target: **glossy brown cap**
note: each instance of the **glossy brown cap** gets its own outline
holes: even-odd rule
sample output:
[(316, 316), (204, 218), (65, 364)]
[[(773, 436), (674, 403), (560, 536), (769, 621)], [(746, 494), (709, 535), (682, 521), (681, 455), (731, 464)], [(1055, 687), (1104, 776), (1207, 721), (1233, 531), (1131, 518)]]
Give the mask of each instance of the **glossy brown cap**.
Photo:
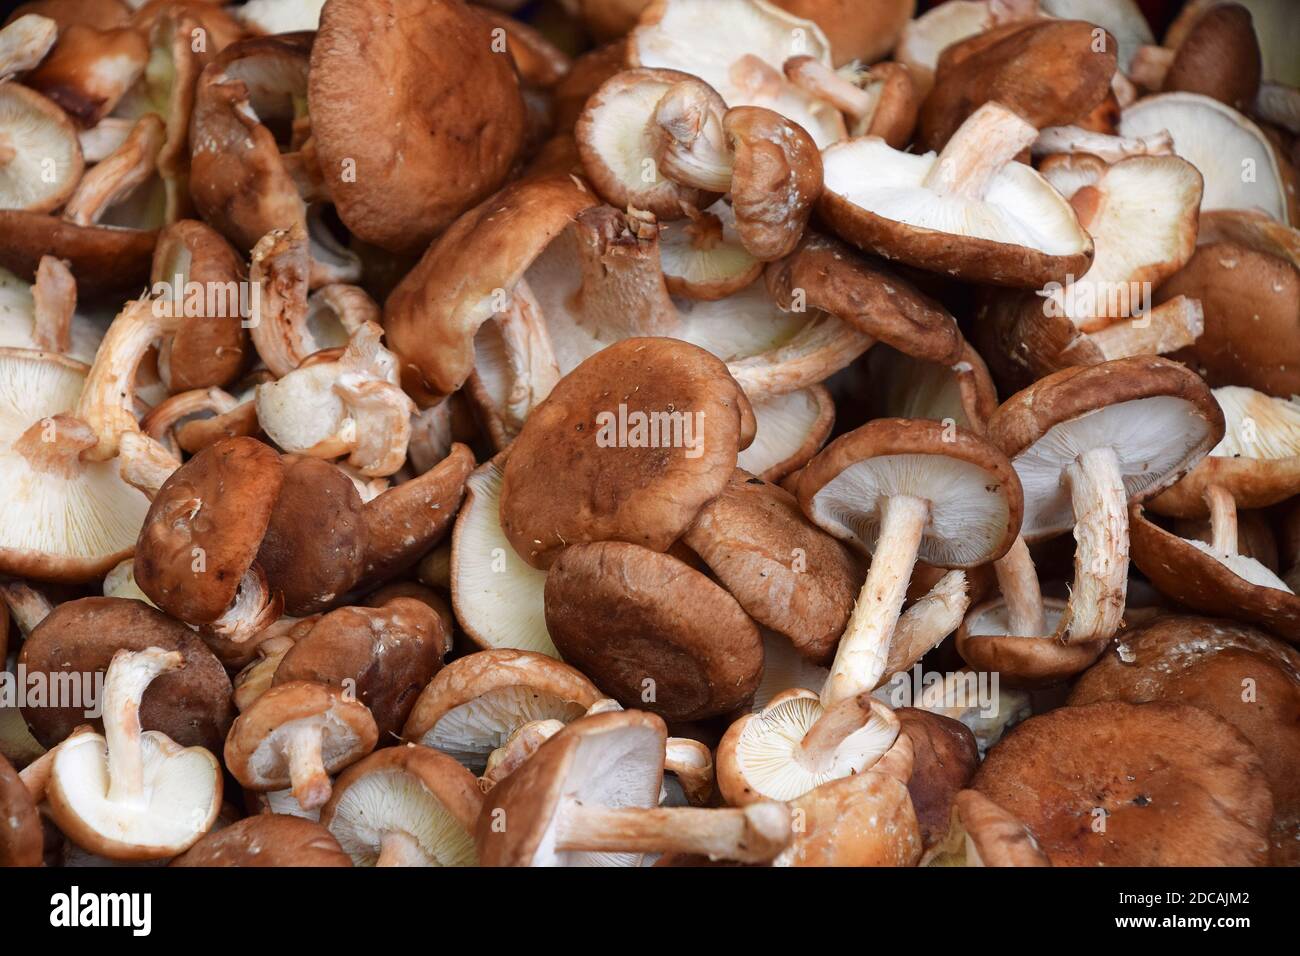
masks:
[(913, 746), (913, 769), (907, 787), (917, 818), (923, 845), (928, 848), (941, 840), (948, 827), (955, 796), (968, 785), (979, 764), (978, 750), (973, 733), (962, 723), (949, 717), (910, 707), (895, 710), (900, 723), (900, 734), (908, 736)]

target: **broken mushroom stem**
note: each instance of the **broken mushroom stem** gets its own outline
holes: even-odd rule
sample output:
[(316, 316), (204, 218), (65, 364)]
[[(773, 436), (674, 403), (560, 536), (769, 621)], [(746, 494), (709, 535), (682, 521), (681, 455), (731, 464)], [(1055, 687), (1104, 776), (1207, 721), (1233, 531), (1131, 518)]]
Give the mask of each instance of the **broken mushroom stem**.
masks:
[(1039, 636), (1046, 633), (1046, 622), (1041, 591), (1036, 569), (1026, 543), (1022, 537), (1018, 536), (1005, 556), (993, 563), (1000, 591), (1007, 608), (1009, 633), (1015, 636)]
[(144, 757), (141, 739), (142, 729), (139, 713), (144, 692), (153, 680), (164, 673), (177, 670), (184, 666), (183, 656), (180, 652), (151, 647), (141, 651), (120, 650), (115, 653), (106, 674), (103, 719), (108, 756), (107, 763), (109, 778), (108, 798), (113, 804), (127, 805), (145, 803), (144, 778)]
[(379, 867), (425, 867), (430, 865), (430, 860), (421, 848), (417, 840), (403, 831), (390, 830), (385, 832), (380, 839), (380, 852), (375, 865)]
[(1074, 536), (1076, 540), (1075, 573), (1067, 610), (1058, 626), (1058, 637), (1070, 644), (1107, 640), (1119, 629), (1125, 606), (1129, 557), (1127, 496), (1116, 452), (1111, 447), (1103, 446), (1087, 450), (1066, 468), (1066, 478), (1070, 487), (1075, 519)]
[(1163, 130), (1147, 136), (1125, 137), (1101, 133), (1076, 126), (1047, 127), (1040, 131), (1031, 148), (1031, 154), (1035, 157), (1058, 154), (1070, 154), (1083, 153), (1093, 155), (1110, 164), (1135, 156), (1161, 156), (1173, 154), (1173, 139), (1168, 131)]
[(54, 256), (43, 255), (39, 262), (33, 287), (33, 342), (42, 350), (64, 354), (69, 350), (71, 343), (71, 330), (77, 299), (75, 280), (67, 264)]
[[(874, 98), (865, 90), (816, 58), (806, 55), (800, 55), (787, 59), (782, 67), (786, 77), (795, 85), (816, 97), (826, 101), (855, 121), (859, 121), (869, 116), (875, 107)], [(870, 72), (864, 72), (860, 75), (870, 80)]]
[(799, 746), (797, 759), (809, 772), (818, 773), (826, 771), (834, 760), (837, 750), (846, 738), (866, 725), (872, 714), (873, 699), (869, 691), (853, 695), (825, 708), (820, 716), (804, 736)]
[(282, 608), (282, 603), (271, 588), (260, 564), (254, 562), (242, 576), (233, 602), (219, 617), (204, 628), (208, 632), (234, 644), (244, 643), (274, 623)]
[(1204, 497), (1210, 513), (1212, 548), (1220, 554), (1230, 556), (1238, 554), (1238, 525), (1236, 504), (1234, 498), (1223, 486), (1211, 484), (1205, 488)]
[(551, 718), (528, 722), (515, 729), (502, 746), (493, 751), (488, 757), (484, 774), (479, 779), (479, 786), (485, 793), (512, 773), (537, 751), (540, 746), (566, 726), (562, 721)]
[(837, 649), (835, 658), (821, 694), (822, 705), (829, 711), (837, 704), (873, 688), (886, 667), (890, 645), (895, 631), (930, 510), (929, 501), (910, 495), (896, 495), (885, 498), (881, 506), (880, 530), (869, 572)]
[(772, 802), (758, 802), (742, 808), (709, 809), (697, 808), (616, 808), (584, 805), (572, 799), (566, 799), (557, 820), (556, 845), (558, 850), (579, 851), (677, 852), (745, 862), (764, 862), (773, 858), (790, 842), (792, 834), (790, 809), (784, 805)]
[(983, 198), (997, 173), (1036, 140), (1038, 131), (1014, 112), (995, 102), (988, 102), (975, 111), (956, 131), (946, 144), (923, 181), (923, 187), (940, 194), (979, 200)]
[(157, 173), (159, 154), (164, 144), (166, 132), (162, 118), (152, 111), (140, 119), (119, 147), (85, 174), (66, 206), (63, 215), (66, 220), (80, 226), (95, 225), (109, 208), (122, 200)]

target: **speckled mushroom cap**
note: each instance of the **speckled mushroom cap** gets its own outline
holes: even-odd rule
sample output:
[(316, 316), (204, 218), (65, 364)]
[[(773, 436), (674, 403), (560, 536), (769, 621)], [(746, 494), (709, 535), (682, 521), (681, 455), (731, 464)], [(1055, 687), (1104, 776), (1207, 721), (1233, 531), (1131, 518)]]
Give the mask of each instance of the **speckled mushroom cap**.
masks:
[(306, 634), (298, 638), (276, 669), (273, 686), (293, 681), (305, 681), (353, 689), (356, 699), (370, 709), (383, 742), (397, 735), (422, 689), (442, 666), (442, 658), (450, 649), (451, 635), (435, 611), (423, 602), (407, 597), (396, 597), (380, 608), (344, 607), (322, 616)]
[[(658, 805), (667, 733), (663, 719), (642, 710), (604, 712), (572, 722), (541, 746), (530, 759), (489, 792), (474, 832), (480, 863), (485, 866), (588, 865), (632, 865), (638, 854), (556, 850), (554, 832), (561, 804), (566, 798), (591, 806), (652, 808)], [(511, 825), (501, 828), (492, 824), (503, 811)]]
[(1140, 356), (1055, 372), (1005, 401), (989, 422), (988, 436), (1014, 463), (1024, 489), (1025, 511), (1021, 534), (1030, 541), (1067, 531), (1075, 522), (1070, 493), (1060, 480), (1063, 467), (1091, 448), (1109, 446), (1115, 450), (1128, 499), (1144, 499), (1169, 486), (1216, 444), (1223, 434), (1223, 415), (1208, 386), (1195, 374), (1180, 364), (1158, 357)]
[(282, 484), (284, 470), (278, 454), (269, 446), (251, 438), (232, 438), (218, 442), (194, 456), (167, 479), (154, 498), (137, 543), (134, 568), (137, 585), (159, 607), (186, 623), (201, 624), (217, 620), (234, 602), (242, 578), (254, 562)]
[(338, 842), (324, 826), (314, 821), (291, 815), (265, 813), (247, 817), (206, 835), (187, 851), (168, 865), (178, 867), (351, 867), (352, 861), (341, 849)]
[(24, 783), (8, 760), (0, 755), (0, 867), (35, 867), (43, 864), (43, 830), (35, 802)]
[(702, 510), (682, 541), (703, 560), (745, 611), (762, 625), (789, 638), (799, 652), (816, 663), (828, 663), (849, 616), (863, 575), (849, 549), (807, 521), (793, 495), (738, 468), (722, 493)]
[(1300, 652), (1255, 629), (1226, 620), (1170, 615), (1125, 633), (1076, 683), (1067, 702), (1073, 707), (1104, 701), (1124, 701), (1135, 704), (1160, 701), (1194, 705), (1224, 718), (1249, 739), (1259, 753), (1274, 797), (1273, 863), (1295, 864), (1300, 838)]
[[(180, 651), (185, 662), (181, 669), (159, 675), (144, 693), (140, 714), (142, 729), (160, 731), (182, 746), (200, 746), (218, 753), (235, 716), (230, 679), (218, 660), (193, 631), (141, 601), (109, 597), (89, 597), (61, 603), (30, 633), (18, 658), (29, 674), (45, 674), (52, 680), (60, 675), (103, 674), (117, 650), (141, 651), (151, 647)], [(86, 717), (89, 701), (62, 706), (24, 707), (24, 717), (36, 738), (46, 747), (53, 747), (84, 723), (99, 725), (99, 720)]]
[(974, 567), (1000, 557), (1010, 547), (1019, 529), (1022, 505), (1020, 484), (1008, 460), (992, 445), (962, 428), (950, 428), (937, 421), (913, 419), (877, 419), (836, 439), (814, 458), (799, 476), (798, 497), (805, 514), (826, 531), (871, 553), (880, 529), (879, 501), (892, 495), (911, 495), (930, 502), (930, 510), (919, 546), (919, 559), (943, 568)]
[(793, 306), (796, 290), (802, 290), (806, 307), (826, 311), (860, 331), (917, 359), (950, 365), (960, 360), (964, 344), (954, 318), (938, 303), (878, 261), (866, 258), (848, 245), (830, 237), (807, 232), (796, 251), (769, 266), (764, 274), (770, 294), (784, 309)]
[(284, 594), (284, 613), (298, 617), (320, 612), (342, 599), (362, 577), (368, 539), (365, 506), (351, 478), (332, 462), (310, 457), (283, 456), (283, 481), (258, 549), (257, 560), (266, 574), (269, 587)]
[(548, 572), (545, 593), (547, 627), (560, 653), (624, 706), (641, 707), (673, 720), (692, 720), (725, 714), (744, 704), (756, 690), (763, 668), (763, 648), (758, 629), (731, 595), (677, 558), (623, 542), (608, 541), (568, 547)]
[(573, 667), (540, 653), (497, 647), (458, 658), (438, 672), (420, 694), (403, 729), (402, 738), (448, 753), (476, 772), (481, 772), (491, 751), (503, 745), (511, 733), (524, 723), (546, 719), (575, 720), (604, 695), (590, 680)]
[(1023, 821), (1053, 865), (1166, 866), (1259, 866), (1267, 862), (1273, 803), (1260, 756), (1242, 734), (1224, 720), (1204, 710), (1183, 704), (1105, 702), (1050, 711), (1018, 726), (990, 751), (971, 785), (1009, 813)]
[[(736, 465), (736, 455), (753, 440), (754, 420), (750, 404), (722, 361), (696, 346), (671, 338), (629, 338), (616, 343), (585, 360), (555, 386), (548, 398), (533, 410), (514, 444), (505, 466), (500, 509), (503, 529), (517, 553), (534, 567), (548, 568), (564, 547), (589, 541), (622, 540), (663, 552), (687, 529), (702, 506), (722, 492)], [(653, 437), (644, 426), (640, 437), (624, 425), (642, 419), (655, 428)], [(659, 422), (677, 422), (676, 434), (664, 437)]]
[[(333, 0), (323, 12), (311, 55), (308, 92), (312, 128), (327, 187), (343, 221), (358, 238), (393, 251), (416, 253), (461, 213), (502, 186), (524, 141), (525, 106), (510, 56), (494, 51), (491, 25), (460, 0)], [(341, 175), (351, 159), (355, 175)]]
[(483, 796), (473, 775), (452, 758), (433, 749), (408, 743), (379, 750), (351, 767), (338, 778), (332, 797), (322, 811), (321, 822), (336, 838), (356, 866), (374, 865), (381, 853), (382, 836), (395, 830), (415, 842), (427, 865), (472, 866), (476, 863), (473, 833), (483, 805)]

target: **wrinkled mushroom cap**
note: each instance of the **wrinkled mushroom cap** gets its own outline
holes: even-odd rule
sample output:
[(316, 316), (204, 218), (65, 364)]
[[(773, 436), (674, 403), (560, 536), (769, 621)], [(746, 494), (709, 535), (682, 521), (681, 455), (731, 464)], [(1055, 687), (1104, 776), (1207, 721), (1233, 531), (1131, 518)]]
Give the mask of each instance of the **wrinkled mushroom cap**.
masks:
[(233, 604), (243, 576), (254, 563), (285, 473), (277, 452), (253, 438), (232, 438), (216, 443), (193, 457), (167, 479), (153, 500), (138, 541), (135, 562), (135, 581), (154, 603), (183, 621), (197, 624), (215, 621)]
[[(141, 702), (140, 719), (143, 729), (159, 731), (182, 746), (199, 746), (217, 752), (234, 718), (231, 681), (218, 660), (193, 631), (141, 601), (111, 597), (89, 597), (61, 603), (29, 634), (18, 659), (30, 674), (44, 673), (52, 683), (63, 679), (60, 675), (104, 674), (118, 650), (142, 651), (151, 647), (180, 651), (184, 667), (158, 675), (148, 686)], [(92, 701), (73, 701), (61, 706), (26, 706), (23, 714), (35, 737), (48, 747), (53, 747), (84, 723), (99, 724), (85, 715)]]
[(251, 816), (208, 834), (169, 865), (179, 867), (349, 867), (353, 864), (331, 833), (319, 823), (292, 815), (264, 813)]
[[(513, 446), (505, 466), (501, 500), (502, 526), (518, 554), (535, 567), (548, 568), (563, 547), (586, 541), (625, 540), (662, 552), (686, 530), (700, 508), (723, 490), (735, 467), (737, 452), (751, 443), (755, 422), (749, 402), (720, 359), (691, 344), (669, 338), (631, 338), (615, 343), (582, 363), (554, 387), (547, 399), (533, 410)], [(638, 412), (656, 434), (621, 433), (620, 419), (632, 422)], [(664, 436), (662, 425), (676, 422), (676, 435)], [(556, 478), (562, 474), (565, 491), (557, 498)], [(663, 439), (676, 447), (658, 447)]]
[(624, 542), (611, 541), (569, 546), (548, 572), (545, 593), (547, 627), (561, 654), (624, 706), (639, 706), (675, 720), (692, 720), (726, 713), (743, 704), (755, 691), (763, 668), (763, 647), (757, 628), (730, 594), (676, 558)]
[(996, 448), (968, 431), (931, 420), (878, 419), (836, 439), (804, 468), (799, 478), (797, 496), (806, 515), (826, 531), (871, 553), (880, 531), (880, 503), (889, 496), (908, 495), (929, 501), (929, 514), (919, 547), (919, 559), (943, 568), (972, 567), (994, 560), (1006, 552), (1018, 532), (1023, 508), (1020, 485), (1009, 462)]
[[(308, 93), (313, 132), (327, 188), (345, 225), (359, 238), (393, 251), (418, 252), (456, 217), (501, 186), (521, 146), (524, 132), (524, 105), (512, 61), (504, 51), (496, 53), (489, 24), (464, 3), (420, 0), (335, 0), (325, 7), (312, 49)], [(342, 175), (350, 159), (355, 175)]]
[(374, 865), (379, 856), (383, 834), (398, 831), (416, 842), (422, 855), (435, 866), (472, 866), (477, 862), (472, 834), (484, 800), (474, 777), (451, 757), (426, 747), (407, 744), (380, 750), (346, 770), (337, 781), (331, 798), (322, 811), (321, 821), (337, 839), (356, 866)]
[(1072, 527), (1075, 521), (1069, 490), (1060, 480), (1064, 468), (1089, 449), (1109, 446), (1116, 452), (1128, 499), (1149, 497), (1174, 482), (1222, 437), (1224, 417), (1205, 382), (1187, 368), (1163, 358), (1140, 356), (1055, 372), (1008, 399), (989, 421), (989, 438), (1013, 461), (1025, 493), (1025, 514), (1021, 532), (1028, 541), (1047, 537)]
[(1267, 861), (1269, 825), (1273, 808), (1260, 756), (1244, 737), (1227, 722), (1199, 708), (1182, 704), (1107, 702), (1055, 710), (1022, 723), (989, 752), (972, 785), (1009, 814), (1023, 821), (1053, 865), (1168, 866), (1259, 865)]

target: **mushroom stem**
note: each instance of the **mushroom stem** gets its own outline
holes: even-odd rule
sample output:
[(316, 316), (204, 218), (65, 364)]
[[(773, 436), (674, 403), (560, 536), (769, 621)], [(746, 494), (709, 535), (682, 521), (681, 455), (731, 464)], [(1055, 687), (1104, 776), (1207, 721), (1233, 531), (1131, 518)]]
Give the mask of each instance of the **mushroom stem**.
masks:
[(1098, 330), (1082, 334), (1061, 352), (1061, 359), (1072, 364), (1094, 364), (1119, 358), (1140, 355), (1167, 354), (1192, 345), (1205, 332), (1204, 310), (1199, 300), (1180, 295), (1137, 315), (1115, 321)]
[(1067, 125), (1042, 129), (1032, 146), (1031, 153), (1035, 157), (1061, 153), (1085, 153), (1094, 155), (1108, 163), (1115, 163), (1130, 157), (1143, 156), (1172, 155), (1173, 151), (1173, 137), (1165, 130), (1149, 136), (1131, 138), (1105, 134), (1079, 127)]
[(154, 646), (137, 652), (120, 650), (115, 653), (107, 672), (104, 690), (103, 720), (107, 750), (107, 764), (109, 780), (108, 798), (111, 803), (128, 804), (142, 801), (144, 797), (142, 730), (139, 713), (144, 691), (158, 675), (184, 667), (180, 651), (165, 651)]
[(485, 793), (508, 776), (531, 757), (548, 739), (563, 729), (564, 723), (555, 719), (543, 719), (525, 723), (512, 732), (504, 744), (489, 754), (484, 774), (479, 778), (479, 786)]
[(150, 112), (141, 118), (118, 149), (87, 172), (66, 204), (63, 215), (66, 220), (80, 226), (97, 224), (108, 208), (125, 198), (157, 172), (157, 160), (165, 139), (165, 126), (158, 114)]
[(1166, 76), (1176, 56), (1176, 50), (1154, 45), (1141, 45), (1131, 58), (1128, 73), (1133, 82), (1149, 91), (1158, 91), (1163, 88)]
[(20, 581), (8, 581), (0, 584), (0, 597), (24, 636), (28, 635), (53, 611), (53, 605), (43, 593)]
[(51, 778), (54, 759), (58, 746), (47, 751), (25, 767), (19, 773), (20, 779), (35, 802), (39, 803), (44, 800), (48, 785)]
[(38, 420), (26, 429), (13, 444), (12, 450), (27, 460), (32, 470), (40, 474), (70, 478), (82, 471), (81, 455), (97, 445), (96, 433), (82, 420), (63, 415)]
[(618, 808), (587, 806), (568, 800), (557, 820), (556, 847), (562, 850), (629, 852), (681, 852), (744, 862), (764, 862), (773, 858), (790, 842), (792, 835), (789, 809), (785, 805), (769, 802), (758, 802), (742, 808), (711, 809), (693, 808)]
[(32, 292), (34, 301), (34, 321), (33, 338), (36, 345), (41, 349), (62, 354), (69, 350), (71, 339), (71, 329), (77, 298), (75, 280), (68, 266), (61, 260), (46, 254), (40, 259)]
[(946, 144), (923, 181), (923, 187), (944, 195), (982, 200), (992, 180), (1000, 170), (1034, 142), (1038, 134), (1036, 129), (1009, 109), (995, 102), (988, 102), (975, 111), (957, 130)]
[(814, 96), (826, 101), (855, 121), (860, 121), (870, 115), (875, 106), (874, 98), (867, 92), (822, 62), (810, 56), (802, 55), (789, 58), (784, 64), (783, 69), (786, 76), (794, 85)]
[(380, 853), (376, 862), (376, 867), (426, 867), (430, 865), (429, 859), (415, 839), (406, 833), (399, 831), (388, 831), (383, 834), (380, 844)]
[(1047, 631), (1041, 591), (1035, 567), (1027, 546), (1022, 537), (1018, 536), (1005, 556), (993, 563), (1000, 590), (1007, 607), (1008, 614), (1009, 634), (1016, 636), (1043, 636)]
[(967, 578), (963, 570), (953, 570), (944, 575), (925, 595), (918, 599), (900, 616), (890, 643), (886, 665), (875, 686), (880, 687), (894, 674), (908, 669), (959, 627), (971, 604)]
[(846, 738), (866, 725), (872, 714), (872, 697), (868, 691), (844, 699), (824, 709), (823, 713), (806, 733), (799, 745), (798, 756), (799, 762), (811, 772), (816, 773), (826, 768), (833, 759), (837, 749)]
[(502, 414), (512, 434), (516, 434), (533, 408), (545, 399), (561, 376), (558, 363), (539, 303), (525, 280), (521, 278), (510, 292), (510, 301), (502, 312), (494, 313), (493, 321), (500, 334), (508, 378), (507, 391)]
[(841, 701), (872, 689), (884, 671), (891, 642), (902, 607), (930, 509), (928, 501), (908, 495), (898, 495), (884, 499), (881, 509), (881, 525), (869, 572), (839, 644), (833, 664), (821, 694), (822, 703), (828, 710)]
[(1070, 485), (1075, 519), (1074, 535), (1076, 540), (1075, 575), (1066, 613), (1062, 617), (1057, 636), (1072, 644), (1108, 640), (1119, 628), (1125, 606), (1129, 557), (1127, 497), (1117, 456), (1112, 448), (1100, 447), (1087, 450), (1067, 467), (1066, 475)]
[(322, 754), (323, 730), (319, 721), (313, 720), (296, 721), (285, 727), (285, 753), (288, 760), (293, 795), (304, 810), (315, 810), (325, 805), (331, 794), (331, 782), (324, 766)]
[(1221, 555), (1236, 555), (1238, 551), (1238, 526), (1236, 504), (1231, 494), (1222, 486), (1211, 484), (1206, 487), (1204, 495), (1210, 513), (1212, 548)]

